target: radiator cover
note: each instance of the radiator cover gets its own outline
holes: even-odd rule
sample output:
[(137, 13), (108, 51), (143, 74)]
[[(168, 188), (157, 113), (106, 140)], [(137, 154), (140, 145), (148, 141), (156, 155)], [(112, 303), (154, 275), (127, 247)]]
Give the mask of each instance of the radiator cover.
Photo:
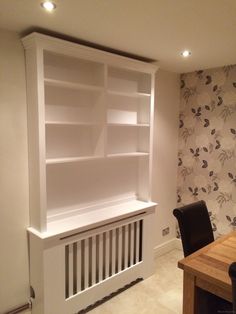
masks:
[(36, 231), (31, 228), (29, 229), (30, 257), (30, 273), (31, 285), (35, 293), (35, 298), (33, 301), (32, 314), (74, 314), (84, 309), (114, 292), (139, 278), (145, 279), (153, 273), (154, 264), (153, 259), (153, 241), (152, 237), (153, 223), (153, 211), (149, 211), (110, 223), (101, 225), (86, 231), (73, 230), (69, 235), (64, 236), (60, 234), (52, 237), (44, 237)]

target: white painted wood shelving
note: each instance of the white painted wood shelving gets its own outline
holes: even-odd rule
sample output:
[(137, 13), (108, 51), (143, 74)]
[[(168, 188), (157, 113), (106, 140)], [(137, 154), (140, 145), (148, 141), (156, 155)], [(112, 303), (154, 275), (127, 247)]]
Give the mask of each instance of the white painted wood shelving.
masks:
[(138, 278), (145, 278), (152, 273), (153, 258), (152, 223), (156, 204), (150, 200), (151, 183), (154, 98), (154, 78), (157, 68), (153, 65), (36, 33), (33, 33), (22, 39), (26, 53), (27, 79), (30, 187), (30, 226), (29, 230), (30, 246), (30, 277), (35, 296), (33, 307), (33, 314), (73, 314)]

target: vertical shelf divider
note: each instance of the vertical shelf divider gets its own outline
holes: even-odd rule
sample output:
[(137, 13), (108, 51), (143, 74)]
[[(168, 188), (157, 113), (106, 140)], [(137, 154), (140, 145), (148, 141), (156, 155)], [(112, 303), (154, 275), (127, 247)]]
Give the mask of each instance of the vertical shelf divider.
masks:
[(104, 66), (104, 156), (107, 157), (108, 153), (108, 127), (107, 120), (108, 102), (108, 98), (107, 94), (108, 86), (108, 66), (106, 63)]
[(149, 148), (150, 152), (149, 157), (149, 170), (148, 168), (149, 175), (148, 192), (149, 190), (148, 196), (148, 200), (151, 200), (152, 186), (152, 180), (153, 172), (152, 174), (153, 164), (153, 151), (154, 131), (154, 119), (155, 99), (155, 73), (152, 73), (151, 76), (151, 90), (150, 109), (150, 122), (149, 141)]

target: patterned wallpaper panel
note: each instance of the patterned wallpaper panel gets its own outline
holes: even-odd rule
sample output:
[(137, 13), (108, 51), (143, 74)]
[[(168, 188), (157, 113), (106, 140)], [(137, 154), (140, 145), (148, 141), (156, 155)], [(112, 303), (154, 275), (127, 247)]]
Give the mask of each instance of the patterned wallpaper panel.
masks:
[(228, 232), (236, 226), (236, 65), (184, 74), (181, 77), (181, 95), (180, 114), (178, 174), (178, 206), (184, 205), (202, 199), (206, 201), (209, 210), (214, 232), (216, 237), (220, 235)]

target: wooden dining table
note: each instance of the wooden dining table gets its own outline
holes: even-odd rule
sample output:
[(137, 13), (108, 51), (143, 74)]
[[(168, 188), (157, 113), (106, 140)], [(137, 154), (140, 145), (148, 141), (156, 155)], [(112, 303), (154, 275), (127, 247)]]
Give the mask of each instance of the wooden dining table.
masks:
[(213, 242), (178, 262), (178, 267), (184, 271), (183, 290), (183, 314), (196, 314), (196, 302), (198, 302), (197, 295), (198, 288), (202, 289), (220, 297), (228, 301), (232, 302), (232, 289), (231, 280), (228, 274), (229, 265), (236, 260), (236, 230), (219, 238)]

